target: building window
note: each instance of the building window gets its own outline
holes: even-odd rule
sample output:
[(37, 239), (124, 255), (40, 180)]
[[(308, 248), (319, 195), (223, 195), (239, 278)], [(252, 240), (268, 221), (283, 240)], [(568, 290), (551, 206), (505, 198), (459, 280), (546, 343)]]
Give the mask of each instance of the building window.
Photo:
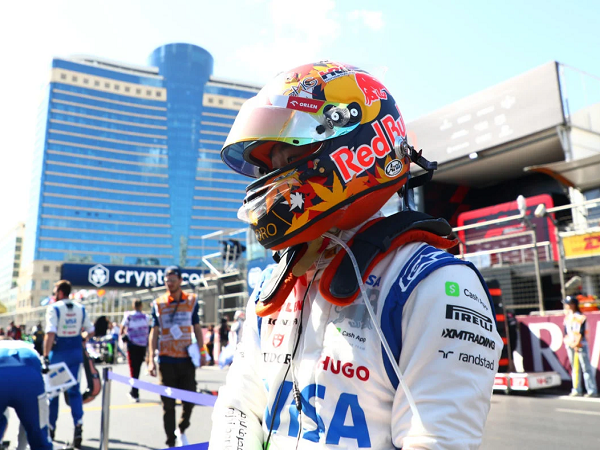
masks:
[(141, 92), (141, 89), (136, 89), (136, 94), (139, 94), (137, 95), (141, 94), (142, 90)]
[(61, 72), (60, 77), (62, 80), (66, 80), (67, 78), (66, 74), (62, 73)]
[(48, 273), (50, 271), (50, 267), (46, 265), (43, 266), (43, 271), (44, 273)]
[(146, 93), (146, 95), (151, 96), (152, 93), (151, 90), (147, 90)]
[(126, 91), (124, 92), (130, 92), (130, 87), (129, 86), (125, 86), (124, 90)]
[(21, 237), (17, 237), (16, 240), (17, 243), (21, 243), (22, 242), (22, 238)]
[(106, 88), (110, 88), (110, 83), (108, 83), (106, 82), (104, 86)]
[(84, 85), (85, 84), (89, 84), (89, 79), (85, 78), (83, 80)]
[(223, 104), (223, 99), (219, 99), (218, 103), (221, 105)]
[(48, 280), (42, 280), (41, 287), (42, 290), (48, 290), (50, 287), (50, 281)]
[(55, 268), (55, 272), (58, 273), (62, 272), (61, 271), (61, 267), (60, 266), (56, 266)]
[(163, 94), (159, 91), (156, 91), (156, 97), (161, 97), (162, 95)]
[(208, 103), (213, 103), (214, 101), (215, 100), (211, 97), (208, 98)]
[(78, 81), (78, 77), (76, 76), (72, 76), (72, 80), (73, 82), (77, 82)]
[(120, 88), (121, 87), (117, 84), (115, 84), (114, 87), (115, 90), (119, 90)]
[(95, 86), (100, 86), (100, 82), (97, 80), (95, 80), (94, 85)]

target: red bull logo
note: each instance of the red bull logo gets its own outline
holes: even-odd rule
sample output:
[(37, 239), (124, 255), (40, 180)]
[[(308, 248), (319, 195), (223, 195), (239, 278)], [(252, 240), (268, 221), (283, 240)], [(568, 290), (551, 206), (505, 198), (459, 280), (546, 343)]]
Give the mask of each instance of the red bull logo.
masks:
[(342, 147), (331, 153), (331, 158), (338, 169), (341, 176), (346, 183), (353, 179), (357, 175), (372, 167), (378, 158), (383, 158), (391, 152), (392, 148), (389, 143), (379, 122), (373, 122), (372, 126), (376, 134), (371, 141), (371, 146), (364, 144), (354, 151), (350, 149), (346, 146)]
[(365, 103), (368, 107), (375, 101), (388, 98), (387, 94), (386, 89), (380, 82), (370, 75), (364, 73), (356, 72), (355, 75), (356, 82), (359, 87), (363, 93), (365, 98)]

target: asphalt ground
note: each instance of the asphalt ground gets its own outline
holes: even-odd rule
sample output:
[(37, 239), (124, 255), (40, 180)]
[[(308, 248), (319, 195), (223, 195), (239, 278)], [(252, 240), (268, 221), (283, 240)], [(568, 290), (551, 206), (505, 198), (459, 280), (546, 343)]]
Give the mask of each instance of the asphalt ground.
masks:
[[(555, 392), (538, 391), (529, 393), (505, 394), (494, 394), (481, 449), (490, 450), (522, 449), (535, 450), (562, 449), (593, 450), (600, 449), (600, 399), (574, 398)], [(162, 420), (162, 409), (159, 395), (141, 391), (141, 403), (131, 403), (127, 395), (129, 386), (112, 381), (109, 432), (109, 450), (162, 449), (166, 446)], [(90, 450), (100, 448), (101, 394), (94, 401), (84, 406), (84, 439), (82, 448)], [(190, 444), (206, 442), (210, 437), (212, 407), (196, 406), (191, 419), (192, 425), (187, 433)], [(224, 382), (227, 371), (211, 367), (197, 370), (198, 389), (216, 390)], [(55, 448), (59, 449), (72, 438), (73, 425), (69, 409), (62, 400), (57, 429)], [(5, 440), (12, 441), (11, 448), (15, 448), (19, 422), (12, 411)], [(119, 364), (112, 367), (116, 373), (128, 376), (127, 364)], [(157, 383), (157, 379), (146, 375), (144, 366), (141, 380)], [(179, 417), (181, 409), (179, 405), (176, 410)]]

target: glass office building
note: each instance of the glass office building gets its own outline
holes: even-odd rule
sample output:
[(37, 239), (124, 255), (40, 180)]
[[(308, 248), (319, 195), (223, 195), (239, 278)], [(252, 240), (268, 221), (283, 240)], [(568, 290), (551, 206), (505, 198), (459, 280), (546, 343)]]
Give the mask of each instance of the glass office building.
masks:
[(19, 275), (21, 260), (24, 231), (25, 223), (19, 223), (16, 227), (12, 229), (0, 238), (0, 314), (14, 311), (17, 306), (17, 282)]
[[(27, 223), (23, 264), (29, 267), (26, 273), (37, 273), (34, 266), (50, 262), (73, 262), (130, 265), (200, 265), (202, 256), (219, 250), (219, 241), (204, 237), (222, 230), (229, 232), (246, 227), (236, 217), (248, 180), (230, 171), (220, 160), (219, 151), (239, 109), (245, 100), (258, 93), (259, 87), (212, 77), (213, 58), (205, 49), (188, 44), (170, 44), (157, 48), (149, 57), (149, 66), (138, 66), (92, 57), (57, 58), (53, 60), (46, 100), (41, 107), (31, 183), (30, 208)], [(37, 297), (46, 297), (34, 284), (25, 289)]]

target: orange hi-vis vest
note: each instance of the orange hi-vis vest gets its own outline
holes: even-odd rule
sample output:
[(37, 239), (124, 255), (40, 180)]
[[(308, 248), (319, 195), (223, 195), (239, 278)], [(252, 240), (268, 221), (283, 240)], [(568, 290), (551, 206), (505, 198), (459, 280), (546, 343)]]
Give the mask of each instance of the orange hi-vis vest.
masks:
[(192, 319), (192, 315), (196, 302), (196, 295), (182, 292), (181, 301), (177, 302), (167, 293), (163, 295), (155, 300), (155, 310), (158, 317), (160, 327), (159, 342), (159, 356), (165, 356), (177, 358), (188, 358), (187, 347), (192, 344), (192, 334), (193, 330)]

